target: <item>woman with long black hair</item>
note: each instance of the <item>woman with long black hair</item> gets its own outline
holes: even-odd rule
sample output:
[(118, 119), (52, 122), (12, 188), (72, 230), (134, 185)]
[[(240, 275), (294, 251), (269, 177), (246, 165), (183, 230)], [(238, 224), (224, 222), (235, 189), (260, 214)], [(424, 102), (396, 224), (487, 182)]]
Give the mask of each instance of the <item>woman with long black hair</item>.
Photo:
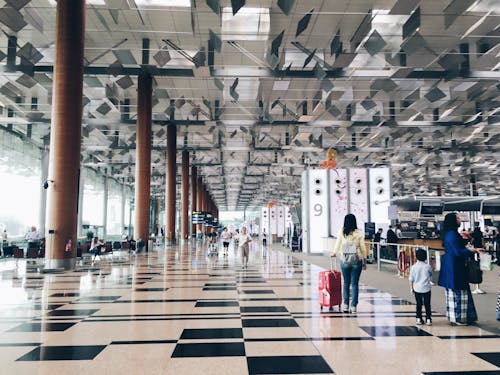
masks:
[(461, 221), (460, 217), (455, 213), (450, 213), (445, 216), (442, 233), (443, 235), (443, 245), (445, 253), (442, 258), (438, 285), (445, 288), (446, 304), (446, 315), (451, 325), (466, 325), (474, 323), (477, 319), (477, 315), (469, 285), (466, 276), (466, 263), (472, 253), (479, 253), (478, 249), (470, 247), (466, 247), (463, 240), (458, 233)]
[[(358, 287), (361, 271), (366, 269), (366, 249), (364, 241), (364, 235), (357, 227), (356, 217), (352, 214), (347, 214), (344, 219), (344, 224), (338, 234), (332, 256), (341, 256), (341, 269), (344, 282), (343, 289), (343, 302), (342, 311), (347, 312), (356, 313), (358, 299), (359, 287)], [(349, 310), (349, 300), (351, 286), (352, 288), (352, 297)]]

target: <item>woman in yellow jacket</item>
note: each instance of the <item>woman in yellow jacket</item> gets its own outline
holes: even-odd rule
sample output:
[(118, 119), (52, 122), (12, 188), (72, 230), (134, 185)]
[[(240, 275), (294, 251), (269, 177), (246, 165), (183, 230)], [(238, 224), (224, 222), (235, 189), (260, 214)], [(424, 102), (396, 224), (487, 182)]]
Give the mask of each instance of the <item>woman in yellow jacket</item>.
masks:
[(361, 271), (366, 269), (366, 256), (367, 252), (365, 246), (364, 239), (364, 235), (361, 231), (357, 229), (356, 217), (352, 214), (347, 214), (344, 219), (344, 223), (343, 227), (339, 232), (335, 244), (332, 255), (340, 257), (341, 261), (341, 270), (344, 281), (343, 290), (343, 303), (342, 310), (349, 313), (349, 306), (350, 288), (352, 285), (352, 296), (350, 312), (355, 314), (357, 309), (359, 289), (358, 285)]

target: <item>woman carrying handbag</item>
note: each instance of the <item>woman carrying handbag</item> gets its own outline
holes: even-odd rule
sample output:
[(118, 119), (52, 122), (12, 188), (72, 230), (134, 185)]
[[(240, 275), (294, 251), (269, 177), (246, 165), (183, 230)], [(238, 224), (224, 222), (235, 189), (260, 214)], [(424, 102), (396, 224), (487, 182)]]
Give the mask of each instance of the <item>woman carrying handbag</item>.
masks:
[(474, 323), (477, 319), (477, 314), (472, 297), (467, 276), (466, 264), (469, 258), (472, 253), (479, 253), (479, 250), (471, 247), (466, 247), (463, 240), (458, 233), (461, 221), (460, 217), (455, 213), (450, 213), (445, 216), (443, 227), (443, 245), (445, 253), (442, 258), (441, 268), (439, 278), (438, 285), (445, 288), (446, 304), (446, 315), (451, 325), (466, 325)]

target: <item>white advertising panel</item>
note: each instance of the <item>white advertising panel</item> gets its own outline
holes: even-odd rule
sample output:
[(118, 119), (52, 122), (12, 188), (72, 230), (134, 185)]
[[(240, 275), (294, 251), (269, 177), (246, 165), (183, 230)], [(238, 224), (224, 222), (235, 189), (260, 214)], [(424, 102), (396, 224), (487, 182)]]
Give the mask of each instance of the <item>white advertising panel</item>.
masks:
[(278, 207), (274, 206), (270, 208), (269, 212), (269, 224), (270, 228), (269, 229), (269, 233), (275, 235), (277, 234), (277, 208)]
[(329, 186), (328, 178), (329, 170), (320, 170), (312, 169), (307, 171), (308, 173), (308, 181), (309, 189), (308, 193), (309, 203), (309, 253), (322, 253), (326, 251), (324, 238), (329, 236), (329, 201), (328, 197), (329, 193)]
[(277, 233), (278, 237), (284, 237), (285, 233), (285, 207), (283, 206), (278, 206), (277, 209)]
[(370, 221), (379, 224), (390, 223), (388, 213), (388, 209), (390, 205), (391, 193), (390, 168), (384, 167), (379, 168), (369, 168), (369, 190), (370, 212)]
[(330, 200), (330, 234), (333, 236), (337, 236), (338, 232), (342, 228), (345, 215), (348, 213), (348, 197), (347, 174), (347, 169), (334, 169), (328, 171), (330, 179), (330, 192), (329, 196)]
[(289, 228), (292, 224), (292, 218), (290, 208), (287, 206), (285, 206), (285, 228)]
[(301, 179), (302, 179), (301, 190), (301, 211), (302, 220), (302, 249), (304, 253), (309, 253), (309, 213), (309, 198), (308, 200), (309, 185), (308, 170), (302, 172)]
[(261, 210), (261, 219), (260, 226), (263, 232), (265, 228), (265, 232), (269, 234), (269, 209), (266, 207), (262, 207)]
[(368, 190), (368, 182), (367, 169), (363, 168), (351, 168), (348, 173), (349, 189), (350, 212), (356, 216), (357, 224), (360, 230), (364, 231), (364, 224), (369, 221), (369, 213)]

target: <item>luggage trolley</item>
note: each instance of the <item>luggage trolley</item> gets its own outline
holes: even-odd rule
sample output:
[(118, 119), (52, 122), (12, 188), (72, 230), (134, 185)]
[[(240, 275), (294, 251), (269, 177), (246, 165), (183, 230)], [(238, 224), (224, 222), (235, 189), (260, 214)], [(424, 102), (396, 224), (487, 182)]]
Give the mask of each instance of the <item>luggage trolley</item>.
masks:
[(209, 239), (208, 246), (208, 256), (217, 256), (218, 254), (218, 252), (217, 239)]

